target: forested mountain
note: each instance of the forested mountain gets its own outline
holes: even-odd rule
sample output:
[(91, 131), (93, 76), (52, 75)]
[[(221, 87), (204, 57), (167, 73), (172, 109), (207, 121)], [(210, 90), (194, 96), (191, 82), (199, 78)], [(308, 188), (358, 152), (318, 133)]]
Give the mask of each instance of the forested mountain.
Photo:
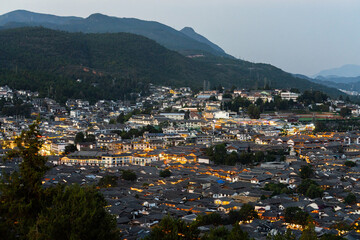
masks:
[(0, 84), (7, 84), (14, 89), (26, 89), (37, 91), (43, 96), (50, 96), (63, 102), (68, 98), (83, 98), (93, 101), (100, 99), (122, 99), (126, 94), (129, 98), (131, 92), (145, 92), (149, 83), (173, 86), (187, 86), (200, 89), (205, 81), (209, 81), (212, 86), (222, 85), (226, 87), (236, 86), (240, 88), (257, 88), (267, 86), (279, 88), (297, 88), (301, 90), (311, 89), (324, 91), (330, 95), (336, 95), (341, 94), (338, 90), (319, 85), (303, 79), (297, 78), (277, 68), (267, 64), (257, 64), (239, 60), (219, 57), (210, 57), (188, 58), (176, 52), (169, 50), (153, 41), (144, 37), (127, 33), (86, 34), (82, 33), (70, 33), (41, 28), (18, 28), (16, 29), (0, 30)]
[(18, 10), (0, 16), (0, 26), (3, 26), (7, 28), (13, 28), (23, 26), (40, 26), (56, 30), (62, 30), (72, 32), (97, 33), (111, 33), (126, 32), (141, 35), (153, 40), (169, 49), (174, 50), (186, 55), (200, 52), (204, 54), (210, 53), (217, 56), (230, 57), (220, 48), (214, 48), (215, 44), (209, 42), (200, 41), (170, 27), (160, 23), (152, 21), (146, 21), (133, 18), (124, 18), (110, 17), (99, 13), (90, 15), (88, 18), (70, 17), (61, 17), (52, 15), (35, 13), (22, 10)]

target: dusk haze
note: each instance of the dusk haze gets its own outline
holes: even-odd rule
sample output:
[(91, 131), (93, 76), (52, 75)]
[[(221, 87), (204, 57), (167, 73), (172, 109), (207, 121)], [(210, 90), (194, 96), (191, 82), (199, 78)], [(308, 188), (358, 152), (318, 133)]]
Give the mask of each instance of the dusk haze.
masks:
[(5, 0), (0, 10), (0, 240), (310, 240), (352, 240), (360, 238), (360, 0), (138, 0), (10, 0)]

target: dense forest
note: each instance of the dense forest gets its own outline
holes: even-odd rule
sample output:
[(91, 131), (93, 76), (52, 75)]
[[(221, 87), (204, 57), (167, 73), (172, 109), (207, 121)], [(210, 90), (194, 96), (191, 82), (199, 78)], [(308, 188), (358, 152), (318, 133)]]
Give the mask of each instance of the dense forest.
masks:
[(19, 29), (0, 30), (0, 84), (6, 84), (15, 89), (26, 89), (39, 92), (41, 96), (49, 96), (63, 102), (68, 98), (81, 98), (93, 101), (100, 99), (121, 99), (125, 97), (130, 98), (133, 92), (146, 94), (148, 83), (178, 87), (183, 86), (189, 86), (195, 89), (201, 89), (204, 81), (209, 81), (212, 86), (216, 86), (220, 83), (225, 87), (235, 86), (239, 88), (256, 88), (266, 86), (284, 88), (294, 87), (303, 90), (311, 88), (320, 89), (331, 95), (339, 95), (340, 91), (313, 83), (304, 79), (299, 79), (279, 69), (267, 64), (256, 64), (244, 61), (213, 56), (191, 59), (165, 48), (153, 41), (144, 37), (127, 33), (112, 33), (96, 34), (70, 33), (40, 28), (17, 28)]

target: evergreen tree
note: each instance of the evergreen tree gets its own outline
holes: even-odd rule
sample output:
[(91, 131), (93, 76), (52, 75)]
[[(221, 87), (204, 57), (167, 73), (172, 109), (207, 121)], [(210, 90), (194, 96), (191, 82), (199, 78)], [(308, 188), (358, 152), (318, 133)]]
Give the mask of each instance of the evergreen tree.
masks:
[(41, 180), (47, 169), (45, 165), (47, 160), (45, 157), (38, 155), (43, 143), (40, 139), (39, 122), (37, 121), (30, 125), (28, 131), (23, 131), (19, 137), (15, 141), (17, 146), (17, 150), (12, 150), (8, 155), (8, 160), (11, 160), (15, 158), (21, 158), (22, 160), (20, 167), (19, 172), (15, 171), (13, 174), (3, 176), (0, 188), (1, 197), (0, 215), (0, 219), (1, 230), (5, 231), (0, 234), (8, 239), (16, 238), (21, 239), (26, 239), (26, 236), (31, 226), (42, 208), (42, 203), (41, 199), (42, 195), (42, 185)]
[(27, 239), (62, 239), (66, 240), (75, 239), (107, 239), (111, 240), (119, 238), (115, 220), (104, 208), (106, 203), (102, 195), (93, 188), (89, 187), (82, 188), (76, 185), (67, 187), (59, 185), (45, 189), (42, 186), (42, 179), (47, 169), (46, 164), (47, 159), (39, 154), (42, 144), (40, 137), (39, 122), (37, 121), (29, 126), (29, 130), (24, 132), (16, 139), (17, 149), (10, 152), (8, 156), (9, 160), (16, 158), (22, 158), (19, 170), (9, 175), (2, 176), (0, 187), (0, 239)]
[(74, 139), (75, 144), (84, 142), (85, 140), (85, 136), (83, 132), (78, 132), (75, 137), (75, 141)]
[(78, 185), (64, 186), (59, 185), (54, 189), (48, 189), (52, 200), (49, 206), (42, 210), (33, 226), (28, 234), (29, 240), (45, 240), (50, 239), (54, 240), (73, 239), (92, 239), (96, 240), (109, 239), (119, 239), (119, 233), (116, 228), (116, 219), (108, 213), (104, 208), (107, 204), (102, 195), (93, 187), (85, 187), (83, 188)]
[(315, 240), (319, 239), (317, 237), (316, 231), (315, 233), (315, 228), (314, 224), (310, 221), (309, 222), (305, 227), (305, 229), (304, 229), (300, 238), (300, 240)]

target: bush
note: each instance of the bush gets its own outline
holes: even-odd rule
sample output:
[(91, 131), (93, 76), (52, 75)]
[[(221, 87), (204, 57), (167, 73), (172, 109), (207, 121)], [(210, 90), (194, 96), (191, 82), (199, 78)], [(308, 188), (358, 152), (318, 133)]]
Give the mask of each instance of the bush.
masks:
[(111, 175), (107, 175), (100, 179), (100, 180), (98, 184), (98, 186), (106, 188), (111, 187), (115, 187), (117, 186), (117, 182), (118, 178), (119, 177)]
[(357, 200), (356, 195), (352, 193), (349, 193), (345, 198), (344, 200), (346, 201), (344, 202), (350, 205), (355, 204)]
[(285, 222), (290, 223), (296, 224), (304, 226), (307, 224), (307, 220), (309, 216), (309, 214), (308, 213), (303, 211), (298, 207), (290, 207), (285, 209)]
[(123, 170), (122, 175), (122, 179), (129, 181), (134, 181), (138, 178), (137, 177), (136, 173), (130, 170)]
[(302, 179), (306, 179), (311, 177), (312, 175), (313, 177), (313, 170), (311, 166), (309, 165), (305, 165), (301, 167), (300, 172), (300, 176)]
[(345, 166), (350, 167), (355, 167), (357, 164), (354, 162), (350, 161), (346, 161), (344, 164)]
[(172, 174), (170, 170), (166, 169), (161, 171), (160, 172), (159, 176), (163, 178), (166, 178), (171, 176)]

